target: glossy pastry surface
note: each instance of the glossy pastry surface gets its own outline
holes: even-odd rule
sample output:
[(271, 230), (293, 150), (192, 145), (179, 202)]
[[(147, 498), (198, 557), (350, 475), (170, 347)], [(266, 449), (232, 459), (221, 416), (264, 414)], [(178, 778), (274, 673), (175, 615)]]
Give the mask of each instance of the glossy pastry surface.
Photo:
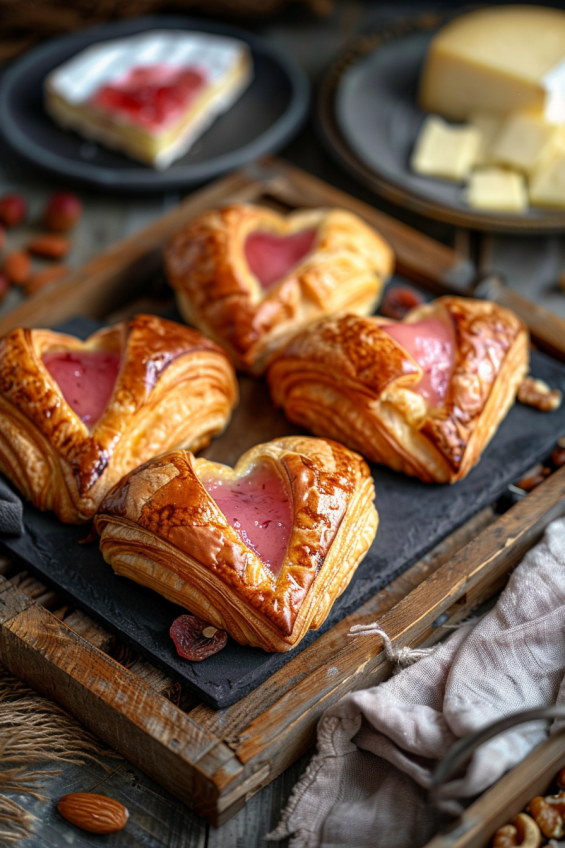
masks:
[(343, 311), (366, 315), (374, 309), (385, 281), (393, 270), (394, 257), (390, 246), (358, 217), (347, 211), (338, 209), (297, 210), (285, 217), (265, 207), (238, 205), (207, 212), (195, 219), (170, 241), (165, 253), (165, 263), (170, 284), (176, 289), (179, 308), (184, 317), (225, 348), (238, 368), (260, 374), (270, 357), (295, 333), (325, 315)]
[(101, 552), (116, 572), (151, 588), (229, 634), (240, 643), (262, 647), (268, 651), (287, 651), (296, 645), (309, 629), (317, 629), (324, 621), (336, 597), (345, 589), (376, 534), (378, 516), (373, 504), (374, 485), (364, 459), (335, 442), (302, 436), (282, 438), (253, 448), (241, 457), (234, 469), (177, 450), (134, 471), (105, 498), (94, 521), (101, 536)]
[(181, 445), (199, 449), (225, 427), (237, 398), (237, 385), (231, 364), (219, 348), (196, 331), (154, 316), (140, 315), (129, 321), (96, 332), (86, 341), (49, 330), (18, 329), (9, 333), (0, 343), (0, 468), (40, 510), (53, 510), (65, 522), (78, 523), (92, 517), (104, 495), (125, 473), (161, 452)]
[(464, 477), (475, 464), (516, 398), (517, 389), (529, 368), (528, 333), (521, 321), (511, 312), (490, 302), (445, 296), (411, 311), (401, 323), (378, 317), (343, 316), (321, 320), (314, 328), (295, 337), (270, 365), (268, 379), (275, 404), (283, 407), (288, 418), (317, 434), (338, 439), (361, 453), (368, 459), (429, 482), (454, 482)]

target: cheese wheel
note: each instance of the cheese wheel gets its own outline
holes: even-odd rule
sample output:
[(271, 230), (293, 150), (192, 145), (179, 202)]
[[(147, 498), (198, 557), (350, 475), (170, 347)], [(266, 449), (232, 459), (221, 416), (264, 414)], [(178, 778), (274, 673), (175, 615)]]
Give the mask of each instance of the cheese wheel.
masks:
[(503, 113), (512, 111), (537, 110), (553, 123), (565, 121), (565, 11), (536, 6), (508, 6), (482, 9), (459, 17), (440, 30), (431, 43), (423, 69), (420, 86), (420, 103), (423, 109), (457, 121), (468, 120), (477, 111)]

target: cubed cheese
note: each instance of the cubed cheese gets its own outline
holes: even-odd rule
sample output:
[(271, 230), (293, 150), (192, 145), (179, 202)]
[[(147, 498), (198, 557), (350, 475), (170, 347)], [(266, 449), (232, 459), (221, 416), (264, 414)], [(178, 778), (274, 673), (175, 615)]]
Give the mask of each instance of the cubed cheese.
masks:
[(475, 111), (500, 112), (538, 110), (554, 123), (565, 121), (564, 75), (565, 49), (565, 11), (535, 6), (503, 6), (477, 10), (464, 15), (447, 24), (432, 40), (423, 69), (420, 88), (420, 103), (425, 111), (437, 113), (452, 120), (468, 120)]
[(471, 116), (470, 124), (479, 131), (481, 138), (480, 146), (476, 164), (479, 165), (491, 164), (490, 151), (494, 140), (500, 130), (501, 122), (501, 117), (495, 114), (478, 112)]
[(458, 181), (462, 181), (471, 170), (476, 161), (482, 137), (477, 129), (467, 126), (454, 126), (450, 125), (437, 116), (427, 116), (419, 135), (412, 155), (411, 164), (412, 170), (419, 174)]
[(530, 178), (529, 189), (530, 201), (532, 205), (559, 208), (565, 208), (565, 144), (563, 142), (552, 151), (552, 155), (545, 157), (543, 161), (533, 172)]
[(509, 166), (529, 174), (535, 167), (537, 163), (549, 149), (553, 137), (562, 130), (544, 120), (543, 116), (538, 113), (515, 113), (508, 116), (502, 124), (499, 132), (491, 145), (488, 157), (495, 163)]
[(471, 207), (485, 210), (517, 213), (524, 212), (528, 206), (528, 196), (525, 179), (522, 175), (514, 171), (493, 167), (477, 168), (471, 175), (464, 197)]

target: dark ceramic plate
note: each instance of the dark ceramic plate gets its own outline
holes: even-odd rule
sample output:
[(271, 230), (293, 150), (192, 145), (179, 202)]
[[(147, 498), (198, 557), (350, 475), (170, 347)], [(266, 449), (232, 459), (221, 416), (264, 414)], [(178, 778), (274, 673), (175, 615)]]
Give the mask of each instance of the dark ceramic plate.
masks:
[[(58, 38), (31, 51), (13, 64), (4, 75), (0, 87), (0, 131), (13, 149), (33, 163), (70, 181), (129, 192), (162, 191), (191, 186), (208, 180), (282, 147), (297, 131), (306, 115), (309, 101), (309, 86), (305, 75), (296, 63), (259, 38), (236, 28), (186, 17), (154, 16), (110, 24)], [(86, 141), (76, 133), (61, 129), (47, 114), (43, 106), (42, 83), (49, 72), (86, 47), (97, 42), (131, 35), (153, 29), (188, 29), (236, 37), (250, 45), (254, 64), (253, 82), (232, 108), (218, 118), (185, 155), (164, 171), (155, 171), (101, 145)]]
[(398, 31), (392, 30), (354, 44), (329, 72), (321, 88), (318, 105), (319, 123), (324, 141), (336, 159), (359, 179), (385, 198), (415, 212), (459, 226), (488, 231), (553, 231), (565, 228), (565, 213), (534, 208), (522, 215), (480, 212), (469, 207), (462, 198), (463, 185), (413, 174), (409, 166), (410, 155), (425, 116), (416, 103), (420, 71), (431, 39), (436, 30), (425, 29), (415, 24)]
[[(479, 463), (465, 479), (453, 485), (428, 485), (378, 466), (372, 466), (380, 522), (376, 539), (343, 595), (336, 601), (322, 629), (309, 632), (296, 650), (281, 654), (269, 654), (260, 649), (239, 645), (230, 639), (222, 651), (197, 664), (179, 657), (167, 632), (182, 609), (149, 590), (115, 574), (104, 561), (96, 543), (79, 546), (89, 528), (64, 525), (51, 513), (42, 513), (26, 503), (24, 510), (25, 533), (20, 537), (3, 537), (0, 544), (72, 603), (102, 623), (104, 627), (169, 674), (180, 679), (202, 699), (216, 708), (229, 706), (254, 689), (338, 621), (355, 610), (485, 506), (492, 504), (506, 491), (508, 484), (521, 478), (530, 467), (547, 457), (565, 428), (565, 406), (548, 415), (517, 403), (502, 423)], [(297, 431), (272, 405), (265, 382), (240, 377), (241, 401), (225, 434), (214, 440), (204, 454), (210, 459), (230, 464), (251, 445)], [(565, 366), (533, 350), (532, 374), (565, 391)], [(63, 329), (84, 337), (97, 326), (84, 319), (68, 323)]]

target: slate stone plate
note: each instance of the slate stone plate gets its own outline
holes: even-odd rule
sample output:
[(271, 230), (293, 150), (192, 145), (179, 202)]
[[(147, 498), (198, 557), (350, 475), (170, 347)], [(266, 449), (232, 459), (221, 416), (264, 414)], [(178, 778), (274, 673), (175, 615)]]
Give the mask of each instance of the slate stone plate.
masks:
[[(224, 24), (177, 16), (152, 16), (117, 22), (70, 34), (50, 41), (32, 50), (14, 63), (5, 73), (0, 84), (0, 131), (14, 150), (36, 165), (69, 180), (121, 191), (140, 192), (174, 190), (204, 182), (249, 162), (266, 153), (278, 150), (296, 133), (306, 116), (309, 102), (309, 85), (305, 75), (296, 62), (263, 40), (247, 32)], [(187, 29), (236, 37), (249, 44), (254, 62), (254, 80), (235, 104), (215, 121), (186, 154), (164, 171), (156, 171), (102, 145), (88, 142), (76, 133), (63, 130), (50, 118), (43, 107), (42, 83), (49, 72), (86, 47), (97, 42), (131, 35), (153, 29)]]
[[(482, 230), (523, 231), (547, 231), (562, 230), (565, 226), (565, 213), (548, 209), (530, 209), (524, 214), (491, 213), (473, 209), (463, 200), (463, 185), (444, 180), (420, 176), (412, 172), (409, 166), (410, 156), (425, 115), (418, 107), (417, 96), (420, 73), (430, 41), (437, 30), (416, 21), (411, 25), (405, 23), (353, 44), (335, 63), (321, 86), (318, 103), (319, 123), (323, 139), (331, 154), (354, 175), (384, 197), (411, 210), (459, 226)], [(445, 18), (453, 16), (452, 10)]]
[[(179, 658), (167, 633), (172, 622), (182, 610), (151, 591), (113, 573), (94, 544), (79, 545), (89, 528), (62, 525), (54, 516), (26, 505), (24, 516), (26, 532), (21, 538), (2, 538), (1, 545), (15, 555), (47, 583), (166, 672), (183, 680), (197, 695), (215, 708), (227, 707), (246, 695), (337, 621), (353, 611), (481, 509), (495, 501), (512, 481), (519, 479), (532, 465), (548, 456), (557, 438), (565, 433), (565, 406), (549, 415), (519, 404), (513, 407), (480, 461), (466, 479), (452, 486), (428, 485), (378, 466), (373, 467), (380, 524), (376, 539), (347, 590), (336, 602), (322, 630), (308, 633), (297, 650), (284, 654), (268, 654), (261, 650), (240, 645), (229, 639), (226, 649), (198, 664)], [(240, 454), (257, 443), (297, 431), (271, 404), (264, 382), (240, 377), (241, 402), (226, 433), (212, 443), (204, 454), (210, 459), (233, 464)], [(565, 366), (536, 351), (532, 352), (532, 374), (565, 391)], [(65, 324), (64, 330), (84, 337), (98, 326), (90, 321)]]

